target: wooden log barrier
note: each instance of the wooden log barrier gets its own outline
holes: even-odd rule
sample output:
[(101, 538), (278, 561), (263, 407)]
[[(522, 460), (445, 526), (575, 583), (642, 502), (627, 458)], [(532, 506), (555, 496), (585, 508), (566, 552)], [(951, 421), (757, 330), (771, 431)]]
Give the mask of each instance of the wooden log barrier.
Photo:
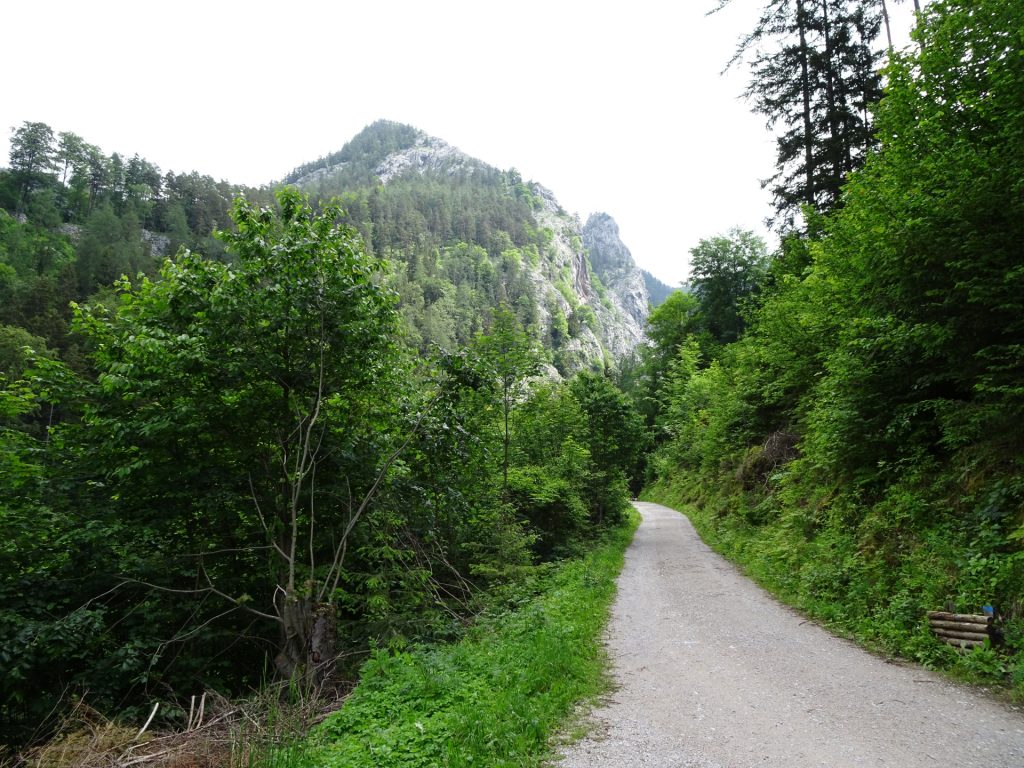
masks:
[(984, 624), (986, 627), (992, 623), (992, 617), (985, 613), (948, 613), (943, 610), (930, 610), (928, 613), (928, 621), (949, 622), (955, 622), (958, 624)]
[(991, 642), (995, 640), (992, 624), (992, 617), (984, 614), (959, 614), (941, 611), (931, 611), (926, 614), (932, 631), (941, 641), (953, 646), (963, 648), (983, 647), (987, 641)]
[(955, 648), (962, 649), (971, 649), (984, 647), (988, 641), (984, 640), (973, 640), (939, 637), (940, 640)]
[(947, 621), (931, 619), (929, 622), (933, 629), (949, 629), (965, 631), (974, 631), (984, 633), (988, 633), (988, 625)]
[(984, 641), (985, 639), (989, 639), (988, 633), (982, 632), (975, 632), (961, 631), (942, 629), (933, 629), (934, 634), (942, 638), (946, 638)]

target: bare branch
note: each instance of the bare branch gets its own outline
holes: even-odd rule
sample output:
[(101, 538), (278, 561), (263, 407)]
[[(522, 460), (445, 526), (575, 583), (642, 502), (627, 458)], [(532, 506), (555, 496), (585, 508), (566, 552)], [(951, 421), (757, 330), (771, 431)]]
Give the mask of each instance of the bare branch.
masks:
[(270, 544), (277, 553), (288, 562), (288, 555), (277, 543), (267, 524), (257, 497), (253, 483), (251, 473), (249, 473), (247, 477), (250, 489), (250, 493), (262, 527)]
[(159, 702), (156, 702), (148, 718), (142, 727), (137, 734), (135, 738), (137, 740), (143, 735), (148, 728), (156, 714), (159, 707)]
[(246, 602), (232, 597), (216, 588), (202, 564), (200, 564), (200, 569), (207, 583), (211, 593), (221, 597), (236, 606), (251, 613), (281, 623), (282, 617), (264, 613), (248, 606)]
[(161, 649), (169, 644), (183, 641), (195, 635), (204, 628), (214, 622), (239, 610), (240, 606), (233, 606), (183, 633), (177, 633), (170, 639), (160, 644)]
[(138, 584), (158, 591), (175, 594), (188, 594), (192, 595), (209, 594), (214, 594), (227, 600), (239, 608), (256, 615), (273, 621), (280, 622), (280, 617), (259, 611), (236, 599), (216, 589), (206, 576), (209, 587), (184, 589), (167, 587), (132, 578), (126, 578), (117, 586), (122, 586), (126, 584)]

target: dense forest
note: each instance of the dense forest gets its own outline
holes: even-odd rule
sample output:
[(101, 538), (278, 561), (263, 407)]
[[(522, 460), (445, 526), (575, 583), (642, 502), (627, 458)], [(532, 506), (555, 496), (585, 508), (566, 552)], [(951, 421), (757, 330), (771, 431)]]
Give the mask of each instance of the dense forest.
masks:
[[(165, 173), (144, 159), (107, 155), (76, 135), (28, 121), (14, 131), (9, 166), (0, 173), (0, 740), (15, 749), (46, 736), (77, 701), (136, 725), (161, 701), (159, 727), (190, 726), (189, 697), (211, 690), (235, 697), (284, 679), (299, 693), (343, 691), (361, 672), (367, 682), (325, 726), (338, 765), (406, 764), (386, 750), (440, 761), (449, 741), (397, 707), (420, 695), (444, 702), (442, 718), (485, 756), (497, 741), (545, 745), (549, 733), (525, 707), (555, 691), (563, 698), (546, 716), (560, 723), (577, 695), (554, 656), (584, 656), (572, 642), (593, 645), (600, 618), (576, 597), (599, 582), (607, 600), (616, 564), (603, 543), (627, 538), (630, 494), (684, 508), (706, 539), (787, 601), (876, 648), (1024, 691), (1024, 269), (1021, 258), (1024, 163), (1024, 6), (1002, 0), (934, 0), (921, 11), (912, 45), (883, 51), (886, 5), (876, 0), (770, 0), (733, 61), (750, 66), (749, 100), (778, 137), (776, 173), (762, 182), (773, 194), (777, 250), (745, 228), (710, 236), (692, 249), (688, 290), (671, 292), (637, 272), (638, 295), (652, 298), (645, 343), (626, 356), (609, 348), (623, 305), (585, 254), (580, 228), (541, 186), (474, 160), (406, 125), (375, 122), (338, 152), (296, 168), (278, 189), (238, 187), (200, 175)], [(1002, 642), (961, 653), (928, 632), (926, 610), (978, 612), (991, 605)], [(494, 691), (499, 619), (510, 616), (515, 648)], [(476, 644), (463, 669), (444, 651), (463, 639)], [(520, 670), (537, 662), (543, 692)], [(469, 669), (467, 691), (444, 688)], [(492, 730), (471, 721), (486, 710), (495, 716)]]
[[(860, 94), (874, 91), (873, 81), (856, 87), (821, 55), (826, 40), (852, 39), (875, 3), (772, 3), (758, 36), (779, 35), (779, 53), (754, 57), (751, 90), (758, 108), (789, 127), (779, 146), (779, 176), (771, 180), (781, 217), (804, 222), (785, 231), (779, 251), (771, 257), (743, 231), (705, 240), (693, 252), (692, 294), (676, 294), (652, 314), (644, 372), (629, 384), (643, 396), (658, 446), (651, 461), (652, 497), (685, 506), (705, 536), (784, 598), (875, 646), (924, 662), (1024, 687), (1024, 432), (1024, 276), (1021, 186), (1024, 175), (1024, 58), (1021, 51), (1024, 5), (996, 0), (937, 0), (924, 8), (911, 47), (889, 54), (884, 95), (871, 110), (871, 141), (859, 131)], [(1003, 632), (1003, 646), (962, 654), (929, 636), (926, 610), (979, 613), (990, 605)], [(782, 103), (777, 68), (806, 60), (826, 72), (807, 79), (805, 97)], [(862, 148), (841, 161), (851, 172), (837, 178), (831, 146), (840, 135), (846, 148)], [(833, 114), (830, 83), (843, 83), (849, 103)], [(831, 26), (823, 28), (814, 13), (833, 12)]]

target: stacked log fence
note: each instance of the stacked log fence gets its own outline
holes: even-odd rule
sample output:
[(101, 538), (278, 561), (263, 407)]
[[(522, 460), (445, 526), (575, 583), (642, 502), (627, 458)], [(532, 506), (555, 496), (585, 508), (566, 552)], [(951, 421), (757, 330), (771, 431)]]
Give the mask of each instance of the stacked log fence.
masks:
[(960, 614), (941, 611), (929, 611), (927, 617), (932, 631), (939, 639), (948, 644), (960, 648), (971, 648), (984, 647), (987, 642), (992, 643), (995, 639), (992, 623), (992, 617), (984, 614)]

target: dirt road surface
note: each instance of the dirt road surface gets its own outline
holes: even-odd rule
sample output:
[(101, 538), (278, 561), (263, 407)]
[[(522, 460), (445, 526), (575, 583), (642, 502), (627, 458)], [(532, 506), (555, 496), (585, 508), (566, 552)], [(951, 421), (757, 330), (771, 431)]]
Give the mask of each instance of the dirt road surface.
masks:
[(777, 602), (702, 543), (684, 515), (653, 503), (636, 503), (644, 519), (626, 557), (607, 638), (617, 688), (593, 714), (595, 724), (589, 737), (567, 749), (559, 768), (738, 768), (773, 766), (792, 768), (844, 768), (884, 766), (895, 768), (1024, 768), (1024, 713), (1021, 708), (1000, 703), (984, 693), (954, 684), (915, 666), (890, 663), (832, 635)]

